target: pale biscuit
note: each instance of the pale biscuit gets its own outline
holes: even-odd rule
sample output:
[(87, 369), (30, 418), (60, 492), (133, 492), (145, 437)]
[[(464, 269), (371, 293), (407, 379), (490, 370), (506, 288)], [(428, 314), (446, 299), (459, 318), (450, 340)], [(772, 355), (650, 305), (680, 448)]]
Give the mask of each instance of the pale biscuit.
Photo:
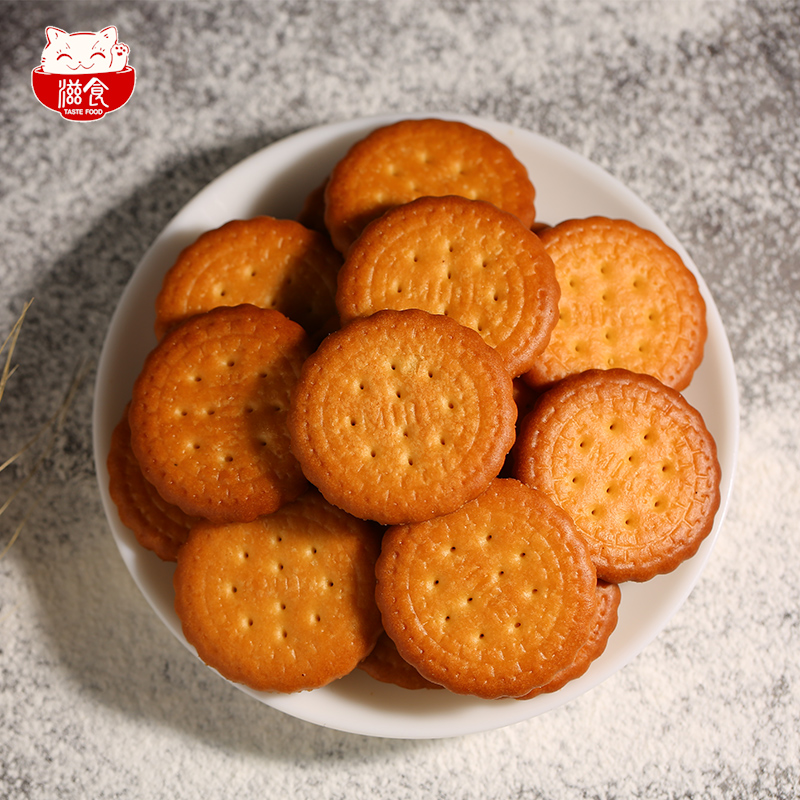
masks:
[(572, 517), (588, 544), (600, 578), (613, 583), (648, 580), (658, 574), (670, 572), (694, 554), (710, 531), (720, 502), (720, 472), (715, 443), (699, 412), (679, 393), (650, 376), (619, 370), (593, 370), (565, 379), (542, 396), (522, 424), (514, 452), (516, 477), (546, 494)]
[(354, 320), (328, 336), (305, 364), (292, 398), (289, 423), (293, 451), (305, 474), (330, 502), (358, 516), (389, 524), (417, 521), (453, 510), (482, 492), (499, 470), (514, 441), (516, 414), (511, 378), (498, 354), (475, 332), (446, 317), (419, 310), (385, 311)]
[(260, 216), (245, 220), (234, 220), (203, 234), (181, 252), (175, 263), (167, 272), (156, 300), (155, 334), (159, 339), (173, 326), (193, 315), (220, 306), (233, 306), (246, 303), (277, 310), (302, 326), (309, 334), (313, 334), (335, 311), (336, 276), (341, 263), (341, 257), (324, 234), (308, 229), (297, 221)]
[(511, 479), (496, 479), (482, 495), (451, 513), (425, 522), (390, 528), (384, 536), (376, 571), (378, 581), (376, 597), (385, 629), (401, 655), (426, 678), (455, 692), (485, 698), (518, 697), (549, 681), (572, 662), (589, 635), (595, 619), (597, 599), (595, 571), (587, 547), (566, 514), (542, 494)]
[(301, 469), (291, 452), (286, 420), (291, 391), (309, 350), (308, 338), (301, 327), (276, 311), (242, 305), (233, 307), (221, 307), (193, 317), (169, 333), (150, 354), (134, 386), (129, 416), (133, 450), (144, 474), (166, 500), (178, 506), (187, 514), (217, 521), (245, 521), (273, 511), (299, 495), (307, 485)]
[(355, 144), (334, 168), (325, 190), (325, 222), (335, 247), (344, 253), (368, 223), (391, 208), (424, 196), (458, 195), (471, 199), (485, 200), (519, 217), (524, 225), (531, 226), (535, 217), (535, 191), (525, 167), (506, 146), (486, 132), (461, 122), (436, 119), (405, 120), (377, 129)]
[(203, 522), (194, 527), (180, 554), (174, 576), (175, 608), (187, 641), (194, 646), (200, 658), (228, 679), (260, 691), (288, 693), (318, 688), (354, 670), (373, 648), (382, 628), (374, 597), (375, 580), (374, 567), (380, 547), (380, 529), (369, 523), (352, 517), (326, 503), (316, 491), (312, 490), (274, 513), (248, 523), (211, 524)]
[(525, 378), (534, 387), (548, 387), (563, 377), (590, 369), (623, 368), (652, 375), (678, 391), (687, 386), (701, 361), (707, 333), (705, 304), (696, 279), (677, 253), (652, 232), (645, 230), (630, 221), (594, 217), (565, 221), (538, 234), (553, 260), (561, 290), (560, 318), (550, 337), (549, 343)]
[(417, 308), (448, 316), (474, 330), (502, 356), (513, 377), (531, 369), (539, 353), (545, 348), (558, 318), (559, 287), (553, 263), (538, 237), (514, 216), (489, 203), (454, 196), (424, 197), (397, 207), (370, 223), (350, 249), (339, 273), (336, 303), (342, 322), (388, 308), (397, 309)]

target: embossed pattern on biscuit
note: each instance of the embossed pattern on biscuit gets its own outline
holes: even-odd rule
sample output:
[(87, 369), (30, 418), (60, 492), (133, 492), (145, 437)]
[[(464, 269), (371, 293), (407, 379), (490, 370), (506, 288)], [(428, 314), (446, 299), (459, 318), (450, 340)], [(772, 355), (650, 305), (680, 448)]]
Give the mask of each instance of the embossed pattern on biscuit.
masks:
[(566, 379), (544, 395), (522, 424), (515, 450), (515, 476), (547, 494), (572, 517), (589, 544), (600, 577), (610, 582), (641, 581), (672, 570), (695, 553), (711, 529), (720, 500), (720, 473), (715, 444), (700, 414), (678, 393), (652, 377), (623, 370), (594, 370)]
[(525, 378), (534, 386), (545, 387), (566, 376), (590, 369), (624, 368), (652, 375), (678, 391), (687, 386), (701, 361), (707, 333), (704, 302), (696, 279), (677, 254), (655, 234), (627, 221), (594, 217), (583, 220), (569, 220), (540, 233), (541, 240), (553, 260), (561, 289), (560, 318), (551, 334), (549, 344)]
[(339, 273), (336, 303), (342, 322), (380, 310), (416, 308), (448, 316), (474, 330), (503, 357), (511, 374), (517, 376), (531, 368), (538, 354), (545, 348), (558, 318), (559, 287), (552, 261), (538, 237), (515, 217), (488, 203), (449, 196), (421, 198), (393, 209), (370, 224), (352, 246)]
[(394, 641), (400, 654), (425, 677), (457, 693), (492, 698), (520, 696), (549, 681), (572, 660), (589, 635), (596, 614), (596, 576), (588, 550), (568, 516), (543, 495), (512, 479), (496, 479), (482, 495), (450, 514), (421, 523), (390, 528), (385, 535), (376, 570), (378, 581), (376, 596), (386, 632)]
[(218, 521), (243, 521), (273, 511), (302, 492), (307, 485), (299, 465), (291, 453), (286, 420), (291, 391), (310, 348), (303, 329), (278, 312), (247, 305), (221, 307), (192, 318), (167, 335), (150, 354), (134, 386), (130, 412), (133, 449), (145, 475), (164, 498), (182, 508), (186, 513)]
[(326, 503), (316, 491), (310, 490), (278, 511), (248, 523), (215, 524), (203, 522), (194, 527), (179, 557), (174, 579), (176, 611), (188, 642), (194, 646), (200, 658), (230, 680), (263, 692), (294, 692), (319, 688), (352, 671), (371, 651), (382, 629), (374, 595), (374, 567), (379, 552), (380, 534), (378, 526), (350, 516)]
[(524, 165), (515, 157), (510, 149), (486, 132), (460, 122), (435, 119), (403, 121), (377, 129), (355, 144), (334, 168), (325, 190), (325, 224), (337, 249), (344, 253), (368, 223), (391, 208), (424, 196), (456, 195), (489, 202), (517, 216), (528, 227), (533, 223), (535, 191)]
[(356, 515), (388, 524), (420, 520), (455, 509), (484, 490), (498, 472), (515, 438), (516, 407), (513, 398), (512, 381), (499, 355), (473, 331), (448, 318), (418, 310), (384, 311), (353, 321), (325, 339), (318, 350), (305, 363), (293, 397), (289, 421), (293, 450), (307, 478), (334, 504)]
[(198, 520), (186, 514), (178, 507), (165, 501), (144, 477), (131, 446), (131, 435), (126, 411), (112, 433), (107, 465), (109, 476), (109, 493), (117, 508), (121, 522), (133, 532), (138, 543), (165, 561), (175, 561), (179, 549), (186, 540), (190, 529)]
[(246, 220), (233, 220), (218, 228), (204, 233), (183, 251), (165, 276), (156, 303), (155, 331), (158, 338), (176, 324), (195, 314), (220, 306), (233, 306), (244, 303), (277, 310), (299, 324), (311, 335), (335, 313), (336, 276), (342, 259), (325, 235), (308, 229), (296, 221), (262, 216)]

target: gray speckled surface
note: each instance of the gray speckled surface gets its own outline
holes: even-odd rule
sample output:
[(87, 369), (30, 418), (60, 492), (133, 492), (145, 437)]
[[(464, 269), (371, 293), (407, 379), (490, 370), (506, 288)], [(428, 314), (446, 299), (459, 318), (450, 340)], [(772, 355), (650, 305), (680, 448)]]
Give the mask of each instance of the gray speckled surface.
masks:
[[(795, 798), (800, 784), (800, 449), (800, 135), (800, 3), (762, 0), (493, 2), (395, 0), (392, 4), (290, 0), (260, 3), (0, 3), (0, 334), (8, 331), (28, 298), (35, 297), (14, 356), (18, 365), (0, 405), (0, 461), (20, 448), (55, 410), (75, 371), (97, 360), (106, 329), (123, 288), (153, 238), (200, 188), (243, 157), (294, 131), (322, 123), (386, 112), (449, 111), (495, 118), (539, 132), (594, 160), (640, 195), (671, 227), (701, 269), (721, 312), (733, 350), (741, 397), (741, 443), (735, 493), (719, 540), (700, 583), (664, 631), (634, 662), (588, 694), (544, 716), (496, 731), (452, 739), (420, 742), (366, 738), (319, 728), (265, 707), (222, 682), (190, 656), (155, 617), (130, 579), (106, 526), (95, 477), (91, 443), (93, 372), (81, 384), (61, 434), (36, 477), (0, 518), (0, 549), (24, 518), (22, 533), (0, 562), (0, 798), (212, 797), (547, 798), (676, 797)], [(69, 123), (37, 103), (29, 84), (50, 24), (72, 31), (97, 29), (116, 24), (138, 74), (130, 104), (95, 124)], [(0, 474), (0, 501), (13, 492), (33, 463), (41, 443)]]

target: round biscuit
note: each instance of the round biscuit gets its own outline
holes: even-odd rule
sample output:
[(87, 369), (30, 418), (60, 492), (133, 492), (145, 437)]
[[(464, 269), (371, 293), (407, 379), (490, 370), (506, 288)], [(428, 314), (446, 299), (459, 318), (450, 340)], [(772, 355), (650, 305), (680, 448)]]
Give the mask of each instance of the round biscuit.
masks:
[(509, 148), (486, 132), (461, 122), (438, 119), (405, 120), (377, 129), (355, 144), (333, 169), (325, 191), (325, 223), (335, 247), (344, 253), (369, 222), (393, 207), (424, 196), (458, 195), (471, 199), (485, 200), (519, 217), (524, 225), (531, 226), (535, 217), (535, 191), (526, 169)]
[(379, 526), (354, 518), (331, 506), (313, 489), (275, 512), (248, 523), (213, 524), (204, 521), (195, 526), (179, 555), (174, 575), (175, 607), (184, 635), (202, 660), (226, 678), (259, 691), (288, 693), (319, 688), (352, 671), (371, 651), (381, 631), (380, 617), (374, 598), (374, 568), (380, 545)]
[(112, 433), (107, 461), (109, 480), (109, 495), (116, 506), (121, 522), (133, 532), (138, 543), (143, 547), (153, 552), (163, 561), (175, 561), (179, 549), (187, 539), (190, 529), (197, 519), (186, 514), (178, 507), (165, 501), (144, 477), (131, 446), (131, 433), (126, 410)]
[(134, 385), (129, 415), (132, 447), (144, 474), (166, 500), (180, 507), (187, 514), (217, 521), (246, 521), (273, 511), (299, 495), (307, 485), (297, 461), (291, 453), (286, 419), (291, 391), (310, 348), (304, 330), (277, 311), (242, 305), (217, 308), (188, 320), (165, 336), (149, 355)]
[(608, 641), (618, 622), (618, 610), (621, 597), (621, 591), (618, 585), (598, 580), (597, 590), (598, 600), (595, 621), (588, 638), (576, 655), (572, 663), (561, 671), (548, 683), (517, 699), (523, 700), (532, 698), (542, 694), (558, 691), (571, 681), (583, 675), (597, 658), (605, 651)]
[(385, 311), (354, 320), (328, 336), (305, 363), (293, 395), (289, 417), (292, 448), (306, 476), (330, 502), (355, 515), (387, 524), (417, 521), (451, 511), (481, 493), (498, 472), (514, 441), (516, 414), (511, 379), (499, 355), (475, 332), (446, 317), (419, 310)]
[(400, 656), (394, 643), (385, 632), (382, 632), (372, 652), (359, 664), (359, 668), (375, 680), (392, 684), (404, 689), (414, 690), (423, 689), (442, 689), (442, 687), (429, 681), (421, 676), (418, 671)]
[(705, 304), (696, 279), (677, 253), (653, 233), (625, 220), (592, 217), (565, 221), (538, 234), (553, 262), (561, 291), (558, 321), (543, 352), (524, 377), (534, 387), (547, 388), (563, 377), (590, 369), (623, 368), (652, 375), (678, 391), (687, 386), (701, 361), (707, 333)]
[(313, 189), (306, 197), (302, 207), (296, 218), (298, 222), (308, 229), (323, 233), (327, 238), (328, 234), (324, 221), (324, 213), (325, 203), (324, 198), (325, 188), (327, 181), (327, 176), (324, 181)]
[(599, 577), (609, 582), (642, 581), (672, 570), (695, 553), (711, 529), (720, 501), (720, 472), (715, 442), (699, 413), (682, 395), (651, 376), (616, 369), (591, 371), (567, 378), (540, 397), (532, 412), (523, 420), (514, 453), (515, 477), (543, 492), (570, 515), (590, 546)]
[(452, 513), (422, 523), (392, 527), (385, 533), (376, 569), (377, 583), (376, 598), (387, 634), (393, 639), (400, 655), (428, 679), (457, 693), (487, 698), (518, 697), (551, 680), (571, 662), (588, 637), (595, 618), (597, 598), (595, 570), (587, 548), (568, 516), (544, 495), (512, 479), (495, 479), (485, 493)]
[(397, 309), (417, 308), (448, 316), (480, 333), (483, 339), (501, 355), (513, 377), (528, 371), (547, 344), (558, 317), (559, 286), (552, 261), (538, 237), (514, 216), (489, 203), (453, 196), (421, 198), (390, 210), (369, 225), (350, 248), (338, 278), (336, 303), (342, 323), (386, 308)]
[(302, 326), (309, 334), (313, 334), (335, 311), (336, 276), (342, 259), (325, 234), (307, 228), (297, 221), (260, 216), (251, 219), (230, 221), (218, 228), (204, 233), (183, 251), (164, 277), (156, 302), (155, 334), (159, 339), (171, 328), (193, 315), (220, 306), (233, 306), (246, 303), (277, 310)]

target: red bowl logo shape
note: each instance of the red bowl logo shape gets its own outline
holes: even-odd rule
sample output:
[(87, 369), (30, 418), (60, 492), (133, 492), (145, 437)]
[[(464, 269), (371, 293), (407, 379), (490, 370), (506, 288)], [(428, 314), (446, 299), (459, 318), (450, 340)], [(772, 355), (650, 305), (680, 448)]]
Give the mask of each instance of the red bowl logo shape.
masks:
[(118, 72), (87, 73), (78, 75), (68, 75), (45, 73), (40, 66), (32, 71), (32, 88), (37, 99), (46, 107), (61, 114), (64, 119), (87, 122), (96, 120), (124, 105), (133, 93), (135, 82), (135, 71), (131, 66), (127, 66)]

